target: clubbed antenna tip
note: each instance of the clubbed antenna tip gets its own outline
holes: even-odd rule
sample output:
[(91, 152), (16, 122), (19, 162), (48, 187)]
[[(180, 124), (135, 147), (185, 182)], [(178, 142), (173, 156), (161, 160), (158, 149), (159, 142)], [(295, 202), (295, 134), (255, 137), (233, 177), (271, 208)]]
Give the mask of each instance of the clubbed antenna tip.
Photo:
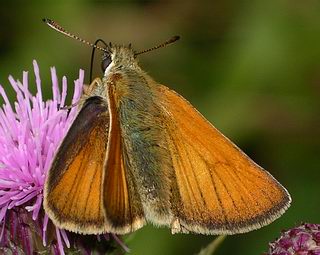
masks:
[(59, 25), (59, 24), (52, 20), (47, 18), (43, 18), (42, 21), (48, 25), (48, 26), (57, 31), (69, 37), (77, 40), (81, 42), (90, 46), (91, 47), (96, 48), (104, 52), (107, 52), (107, 49), (105, 49), (87, 41), (69, 32)]
[(180, 39), (180, 36), (176, 35), (177, 36), (174, 36), (168, 40), (161, 44), (145, 50), (138, 52), (135, 53), (135, 56), (148, 52), (164, 47), (175, 42)]

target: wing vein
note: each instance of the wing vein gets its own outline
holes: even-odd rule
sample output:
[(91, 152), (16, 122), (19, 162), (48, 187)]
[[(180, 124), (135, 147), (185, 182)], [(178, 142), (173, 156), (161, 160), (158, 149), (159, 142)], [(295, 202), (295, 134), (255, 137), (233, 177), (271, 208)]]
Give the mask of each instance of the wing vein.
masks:
[(76, 200), (75, 198), (77, 198), (79, 194), (79, 192), (77, 192), (79, 188), (79, 186), (78, 184), (82, 178), (84, 174), (84, 171), (81, 171), (82, 167), (84, 163), (85, 161), (86, 163), (85, 157), (86, 159), (86, 155), (82, 155), (81, 159), (81, 163), (79, 167), (79, 169), (80, 171), (77, 171), (76, 176), (73, 180), (72, 187), (71, 189), (68, 197), (70, 198), (69, 200), (67, 199), (64, 201), (63, 208), (65, 208), (66, 203), (72, 201), (71, 206), (69, 206), (69, 211), (67, 212), (71, 213), (70, 212), (73, 207), (73, 205)]

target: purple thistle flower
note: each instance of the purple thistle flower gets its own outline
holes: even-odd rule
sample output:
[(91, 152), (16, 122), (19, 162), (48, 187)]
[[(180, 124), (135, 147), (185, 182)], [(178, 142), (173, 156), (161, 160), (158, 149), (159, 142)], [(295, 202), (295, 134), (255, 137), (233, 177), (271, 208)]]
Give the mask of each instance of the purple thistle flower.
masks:
[[(77, 113), (75, 106), (69, 112), (60, 108), (65, 106), (67, 91), (67, 79), (63, 76), (62, 83), (62, 92), (60, 92), (55, 67), (51, 69), (53, 99), (44, 102), (42, 96), (40, 75), (37, 63), (33, 62), (37, 91), (35, 96), (30, 93), (28, 86), (28, 72), (23, 72), (22, 83), (9, 75), (10, 83), (16, 94), (16, 102), (11, 105), (4, 89), (0, 84), (0, 94), (5, 102), (0, 110), (0, 251), (6, 252), (6, 248), (19, 254), (19, 248), (26, 254), (32, 254), (36, 247), (43, 249), (49, 249), (52, 254), (64, 254), (65, 247), (70, 248), (70, 236), (78, 236), (74, 234), (67, 235), (66, 231), (53, 226), (48, 217), (42, 209), (43, 193), (42, 193), (46, 175), (58, 146), (61, 142)], [(84, 72), (80, 69), (79, 78), (75, 82), (72, 104), (77, 103), (81, 95), (84, 77)], [(128, 249), (116, 236), (112, 235), (116, 241), (126, 250)], [(34, 242), (35, 236), (42, 239), (42, 243)], [(18, 247), (12, 243), (19, 243)]]
[(281, 237), (275, 241), (269, 244), (269, 251), (266, 255), (320, 255), (320, 224), (303, 224), (299, 226), (289, 230), (282, 233)]

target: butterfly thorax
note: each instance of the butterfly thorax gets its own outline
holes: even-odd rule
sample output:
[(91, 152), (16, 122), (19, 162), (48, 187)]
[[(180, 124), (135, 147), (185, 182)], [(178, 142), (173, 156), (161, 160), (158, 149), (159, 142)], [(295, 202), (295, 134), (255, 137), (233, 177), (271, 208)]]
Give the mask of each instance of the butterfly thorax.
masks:
[(102, 80), (105, 85), (107, 89), (110, 89), (114, 95), (116, 102), (118, 107), (120, 103), (124, 98), (129, 98), (133, 96), (141, 95), (147, 94), (145, 98), (146, 100), (153, 98), (151, 87), (154, 83), (151, 77), (144, 72), (140, 67), (136, 58), (135, 57), (133, 49), (131, 47), (119, 46), (114, 46), (110, 48), (110, 52), (111, 62), (104, 72), (104, 76)]

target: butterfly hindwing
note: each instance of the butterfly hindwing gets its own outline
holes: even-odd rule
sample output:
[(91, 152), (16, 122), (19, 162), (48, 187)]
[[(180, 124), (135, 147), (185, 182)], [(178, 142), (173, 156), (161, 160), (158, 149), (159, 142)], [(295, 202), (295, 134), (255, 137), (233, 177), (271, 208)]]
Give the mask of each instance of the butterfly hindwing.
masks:
[(143, 208), (140, 200), (140, 196), (137, 191), (136, 182), (134, 181), (129, 168), (125, 148), (123, 145), (122, 133), (120, 127), (119, 118), (117, 112), (113, 91), (108, 92), (109, 97), (110, 115), (111, 119), (109, 136), (107, 160), (105, 170), (103, 200), (106, 216), (106, 222), (111, 233), (124, 234), (132, 232), (142, 227), (145, 223)]

